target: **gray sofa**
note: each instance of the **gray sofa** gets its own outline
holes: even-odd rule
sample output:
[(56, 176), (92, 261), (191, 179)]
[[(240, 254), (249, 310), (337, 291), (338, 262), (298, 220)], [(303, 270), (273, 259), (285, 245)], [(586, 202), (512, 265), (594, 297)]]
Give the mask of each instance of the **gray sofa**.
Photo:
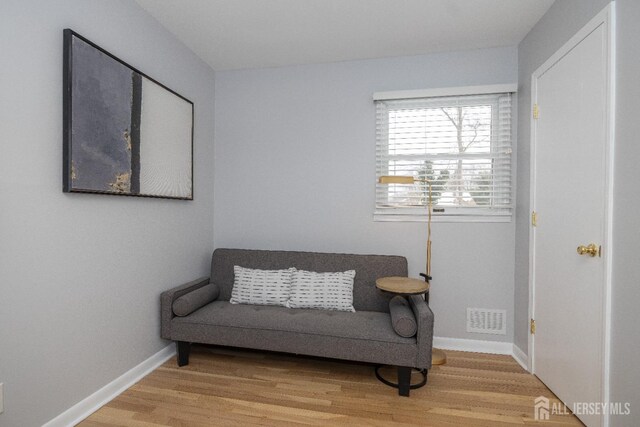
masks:
[[(397, 366), (400, 395), (408, 395), (411, 367), (425, 371), (431, 367), (433, 327), (433, 314), (422, 296), (409, 296), (408, 300), (417, 324), (417, 335), (409, 338), (398, 335), (392, 327), (389, 311), (389, 299), (394, 296), (376, 288), (375, 279), (389, 276), (407, 276), (407, 258), (398, 256), (364, 255), (258, 250), (216, 249), (212, 255), (211, 276), (198, 279), (161, 293), (161, 334), (163, 338), (177, 342), (179, 366), (188, 364), (190, 344), (197, 343), (221, 345), (292, 353)], [(234, 265), (260, 269), (283, 269), (291, 267), (318, 272), (356, 271), (353, 294), (355, 312), (303, 309), (291, 309), (283, 307), (234, 304), (229, 302), (234, 281)], [(180, 302), (200, 299), (205, 305), (188, 314), (175, 315), (174, 300), (184, 296)]]

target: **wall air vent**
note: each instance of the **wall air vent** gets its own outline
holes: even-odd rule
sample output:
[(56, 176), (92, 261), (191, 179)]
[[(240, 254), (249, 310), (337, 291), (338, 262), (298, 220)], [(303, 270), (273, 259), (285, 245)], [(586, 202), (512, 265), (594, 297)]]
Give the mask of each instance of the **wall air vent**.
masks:
[(476, 308), (467, 308), (467, 332), (501, 335), (506, 335), (506, 310), (499, 310)]

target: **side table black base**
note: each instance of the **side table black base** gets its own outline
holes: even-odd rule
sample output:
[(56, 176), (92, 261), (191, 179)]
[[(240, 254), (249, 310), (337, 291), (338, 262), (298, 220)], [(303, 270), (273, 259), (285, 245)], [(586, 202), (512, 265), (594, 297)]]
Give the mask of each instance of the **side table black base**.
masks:
[[(385, 385), (399, 389), (399, 395), (404, 396), (409, 396), (409, 390), (423, 387), (427, 382), (428, 369), (422, 369), (403, 367), (398, 367), (398, 383), (395, 383), (383, 378), (378, 370), (386, 365), (379, 365), (375, 367), (375, 374), (377, 379)], [(420, 373), (422, 376), (422, 380), (415, 384), (411, 384), (411, 373), (412, 371)]]

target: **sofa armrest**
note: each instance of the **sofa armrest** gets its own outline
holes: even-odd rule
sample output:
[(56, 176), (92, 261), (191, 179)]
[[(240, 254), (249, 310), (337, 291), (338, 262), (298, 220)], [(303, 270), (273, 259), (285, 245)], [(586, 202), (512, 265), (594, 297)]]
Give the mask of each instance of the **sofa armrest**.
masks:
[(432, 357), (434, 319), (433, 313), (427, 304), (422, 295), (410, 295), (408, 299), (416, 319), (417, 323), (417, 339), (418, 351), (417, 364), (416, 368), (425, 368), (429, 369), (431, 367)]
[(171, 339), (171, 321), (174, 316), (172, 309), (173, 302), (181, 296), (198, 289), (208, 284), (209, 282), (209, 277), (202, 277), (195, 280), (165, 291), (161, 295), (161, 337), (167, 339)]

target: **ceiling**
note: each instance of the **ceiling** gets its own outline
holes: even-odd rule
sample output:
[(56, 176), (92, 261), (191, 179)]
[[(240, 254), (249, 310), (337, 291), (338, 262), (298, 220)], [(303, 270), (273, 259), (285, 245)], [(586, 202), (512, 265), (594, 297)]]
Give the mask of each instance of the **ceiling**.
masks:
[(555, 0), (135, 0), (215, 70), (245, 69), (424, 54), (438, 52), (517, 45), (548, 9)]

